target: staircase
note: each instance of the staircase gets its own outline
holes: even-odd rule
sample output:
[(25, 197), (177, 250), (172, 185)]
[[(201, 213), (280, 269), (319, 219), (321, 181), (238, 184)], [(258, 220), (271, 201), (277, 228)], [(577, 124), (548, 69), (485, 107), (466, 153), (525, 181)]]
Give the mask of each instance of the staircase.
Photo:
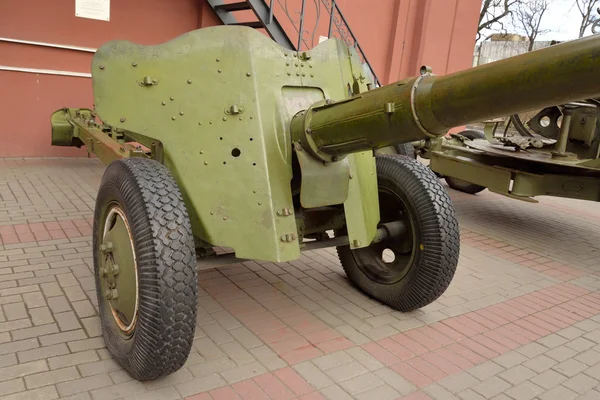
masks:
[[(329, 23), (326, 38), (335, 36), (341, 39), (348, 45), (354, 47), (372, 78), (375, 87), (379, 87), (380, 83), (357, 40), (347, 23), (341, 11), (334, 0), (314, 0), (316, 18), (312, 31), (305, 29), (306, 0), (296, 0), (291, 3), (301, 2), (300, 10), (295, 13), (300, 15), (297, 20), (291, 15), (295, 12), (290, 12), (288, 5), (288, 0), (244, 0), (238, 1), (206, 0), (225, 25), (247, 26), (257, 29), (264, 29), (271, 38), (282, 46), (291, 50), (300, 51), (304, 45), (304, 49), (310, 49), (316, 45), (314, 38), (316, 33), (324, 30), (319, 24), (322, 7), (329, 16)], [(286, 23), (292, 26), (295, 31), (291, 38), (277, 18), (287, 18)], [(236, 15), (248, 15), (247, 11), (252, 11), (253, 19), (249, 21), (240, 22)], [(279, 4), (278, 16), (275, 16), (274, 11), (277, 4)]]

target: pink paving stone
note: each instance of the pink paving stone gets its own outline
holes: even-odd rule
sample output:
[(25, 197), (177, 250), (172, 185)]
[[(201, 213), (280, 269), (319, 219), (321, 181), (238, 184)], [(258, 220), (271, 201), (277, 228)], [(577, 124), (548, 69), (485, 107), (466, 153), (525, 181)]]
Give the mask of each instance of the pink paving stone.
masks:
[(451, 337), (445, 335), (434, 329), (429, 326), (424, 326), (416, 329), (415, 331), (421, 334), (423, 334), (438, 342), (444, 346), (451, 344), (455, 342)]
[(449, 375), (430, 363), (423, 359), (423, 356), (419, 356), (406, 361), (406, 363), (419, 372), (433, 381), (439, 381)]
[(271, 399), (276, 400), (286, 400), (291, 399), (295, 397), (292, 391), (286, 386), (278, 379), (272, 374), (264, 374), (254, 378), (254, 380), (260, 387)]
[(61, 230), (61, 227), (58, 222), (44, 222), (44, 225), (48, 231), (57, 230)]
[(509, 322), (516, 321), (519, 317), (511, 313), (500, 307), (499, 308), (497, 303), (496, 305), (490, 306), (485, 308), (486, 314), (488, 313), (493, 314), (502, 318)]
[(354, 343), (344, 337), (340, 337), (324, 342), (315, 345), (326, 354), (340, 350), (344, 350), (349, 348), (354, 347)]
[(214, 400), (239, 400), (240, 398), (234, 391), (233, 389), (227, 386), (225, 386), (220, 388), (212, 390), (208, 393), (212, 396)]
[(17, 234), (30, 233), (31, 233), (31, 231), (28, 224), (15, 224), (17, 225), (13, 225), (14, 229), (14, 230)]
[(499, 303), (493, 306), (494, 310), (498, 309), (517, 317), (517, 318), (521, 318), (527, 315), (528, 315), (528, 313), (518, 309), (518, 308), (508, 306), (504, 303)]
[(452, 351), (447, 348), (440, 348), (432, 352), (438, 355), (443, 358), (447, 361), (455, 365), (461, 369), (461, 370), (465, 370), (470, 368), (476, 365), (472, 362)]
[(524, 301), (530, 304), (534, 304), (538, 305), (542, 307), (541, 309), (549, 308), (556, 305), (543, 299), (535, 296), (530, 293), (520, 297), (520, 301)]
[(360, 347), (366, 351), (382, 363), (387, 366), (389, 366), (398, 363), (400, 360), (382, 347), (378, 344), (374, 342), (371, 342), (364, 344)]
[(423, 354), (429, 350), (411, 338), (402, 333), (400, 333), (389, 337), (411, 352), (416, 355)]
[(43, 230), (45, 231), (34, 231), (33, 233), (37, 242), (41, 241), (50, 240), (52, 239), (50, 235), (47, 231)]
[(487, 329), (493, 329), (499, 326), (500, 325), (493, 321), (480, 314), (474, 313), (475, 312), (471, 312), (464, 315), (464, 318), (467, 318), (473, 321), (478, 324), (483, 326)]
[(62, 221), (58, 221), (59, 224), (63, 229), (68, 228), (75, 228), (75, 224), (70, 220), (60, 220)]
[(5, 244), (14, 244), (19, 243), (19, 237), (15, 234), (3, 234), (1, 235), (2, 243)]
[(390, 368), (409, 381), (419, 388), (427, 386), (434, 382), (433, 380), (426, 376), (409, 365), (405, 363), (401, 363), (390, 366)]
[(14, 225), (0, 225), (0, 235), (12, 235), (16, 234), (15, 227)]
[[(292, 306), (277, 308), (272, 309), (273, 314), (274, 314), (278, 317), (282, 317), (300, 314), (306, 313), (306, 309), (297, 305)], [(269, 309), (269, 306), (265, 308)]]
[(562, 328), (560, 327), (562, 326), (549, 323), (541, 319), (534, 314), (524, 318), (524, 320), (532, 323), (538, 326), (551, 332), (557, 331), (558, 330)]
[(78, 228), (88, 227), (92, 226), (85, 220), (72, 220), (73, 224)]
[(532, 341), (531, 340), (517, 333), (510, 330), (506, 327), (502, 326), (497, 328), (494, 331), (499, 333), (506, 337), (508, 337), (512, 340), (520, 344), (520, 345), (524, 345), (529, 343)]
[(211, 394), (205, 393), (202, 393), (188, 397), (185, 398), (185, 400), (214, 400), (212, 396), (209, 395)]
[(299, 336), (297, 332), (288, 327), (283, 328), (275, 330), (262, 333), (258, 335), (264, 342), (268, 343), (272, 343), (277, 342), (282, 340), (291, 339)]
[(447, 375), (451, 375), (456, 373), (461, 372), (461, 368), (460, 368), (446, 360), (442, 357), (434, 352), (430, 352), (422, 355), (421, 357), (430, 364), (438, 369)]
[(304, 336), (310, 343), (315, 344), (325, 342), (332, 340), (341, 336), (338, 331), (328, 328), (321, 331), (309, 333), (305, 334)]
[(249, 379), (241, 382), (236, 383), (232, 385), (233, 388), (242, 399), (247, 400), (269, 400), (269, 398), (260, 388), (253, 380)]
[(570, 298), (557, 293), (551, 291), (546, 288), (535, 292), (531, 292), (532, 295), (540, 297), (556, 305), (560, 304), (569, 300)]
[(593, 315), (598, 312), (598, 307), (594, 304), (590, 304), (584, 299), (578, 299), (572, 301), (574, 306), (583, 310), (588, 311)]
[(19, 240), (21, 243), (34, 242), (35, 240), (35, 238), (33, 234), (31, 233), (20, 233), (19, 235), (18, 233)]
[(503, 306), (508, 307), (516, 311), (521, 311), (523, 316), (525, 316), (533, 313), (539, 310), (537, 310), (529, 305), (526, 305), (522, 303), (515, 299), (511, 299), (502, 303)]
[(488, 307), (485, 308), (480, 310), (474, 311), (474, 315), (475, 314), (485, 317), (486, 319), (494, 322), (499, 326), (509, 323), (510, 321), (488, 310)]
[(440, 321), (444, 324), (448, 326), (454, 330), (462, 334), (467, 337), (473, 336), (474, 335), (478, 333), (477, 331), (461, 323), (455, 318), (450, 318), (442, 321)]
[(78, 229), (73, 227), (74, 228), (63, 228), (64, 232), (68, 238), (76, 237), (80, 237), (81, 235), (81, 234)]
[(33, 224), (29, 224), (29, 227), (32, 232), (46, 232), (47, 230), (44, 225), (43, 223), (31, 223)]
[(295, 324), (291, 324), (294, 330), (303, 335), (316, 332), (321, 331), (328, 328), (328, 325), (318, 320), (303, 322)]
[(428, 326), (433, 329), (456, 342), (461, 340), (465, 338), (465, 336), (459, 332), (446, 325), (441, 322), (436, 322)]
[(486, 332), (482, 334), (484, 336), (490, 339), (511, 350), (515, 349), (521, 345), (517, 342), (508, 338), (500, 333), (496, 330), (491, 330), (493, 331)]
[(537, 325), (530, 322), (524, 319), (516, 320), (513, 324), (526, 329), (532, 332), (541, 336), (545, 336), (551, 333), (552, 332), (542, 328)]
[(49, 232), (52, 239), (61, 239), (66, 238), (66, 237), (65, 233), (61, 230), (50, 230)]
[(86, 218), (85, 221), (89, 223), (87, 224), (90, 224), (91, 227), (93, 224), (93, 217), (89, 217), (91, 218)]
[(308, 394), (315, 390), (310, 386), (306, 380), (301, 377), (298, 373), (291, 368), (287, 367), (279, 370), (274, 373), (276, 377), (280, 380), (297, 395), (301, 395)]
[(299, 400), (327, 400), (327, 399), (317, 392), (314, 392), (307, 395), (305, 395), (299, 398)]
[(439, 342), (426, 335), (423, 334), (415, 329), (404, 332), (405, 335), (429, 350), (432, 350), (437, 348), (442, 347), (442, 343)]
[(456, 343), (449, 346), (448, 345), (448, 349), (458, 354), (476, 365), (483, 362), (487, 360), (488, 358), (482, 356), (476, 353), (475, 352), (459, 343)]
[(597, 314), (597, 311), (592, 309), (592, 310), (586, 308), (578, 305), (571, 302), (567, 303), (565, 303), (558, 306), (558, 307), (568, 311), (582, 318), (589, 318)]
[(534, 332), (522, 326), (518, 325), (513, 322), (504, 326), (503, 327), (503, 328), (509, 330), (507, 331), (513, 332), (526, 338), (530, 341), (534, 341), (537, 340), (542, 337), (542, 335)]
[(513, 299), (514, 303), (518, 303), (518, 304), (529, 308), (535, 310), (531, 312), (533, 312), (540, 311), (547, 308), (552, 305), (544, 305), (534, 301), (524, 296), (523, 296)]
[(307, 346), (312, 346), (305, 338), (297, 334), (296, 336), (278, 341), (277, 342), (269, 343), (269, 345), (276, 353), (281, 354), (287, 353), (294, 350), (306, 347)]
[(551, 315), (550, 315), (546, 312), (542, 311), (535, 314), (535, 318), (536, 317), (545, 322), (552, 325), (558, 327), (559, 329), (563, 329), (573, 324), (572, 323), (568, 323)]
[(460, 344), (485, 358), (486, 359), (490, 359), (499, 355), (499, 353), (487, 347), (476, 341), (471, 338), (463, 339)]
[(389, 338), (385, 338), (377, 341), (376, 343), (383, 347), (387, 351), (399, 359), (403, 361), (413, 357), (414, 355), (413, 353), (401, 345), (397, 342)]
[(499, 354), (503, 354), (509, 351), (510, 349), (503, 345), (487, 337), (482, 334), (476, 335), (471, 338), (472, 340), (493, 351)]
[(82, 236), (88, 236), (92, 235), (92, 228), (90, 227), (79, 227), (77, 228)]
[(311, 345), (305, 347), (294, 350), (280, 355), (280, 358), (284, 359), (288, 364), (293, 365), (310, 359), (324, 355), (322, 351), (315, 347)]

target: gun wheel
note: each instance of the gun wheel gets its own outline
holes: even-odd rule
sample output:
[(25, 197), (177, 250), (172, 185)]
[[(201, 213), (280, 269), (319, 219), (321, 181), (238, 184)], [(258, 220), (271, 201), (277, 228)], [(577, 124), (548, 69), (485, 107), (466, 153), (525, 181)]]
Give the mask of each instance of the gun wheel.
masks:
[(115, 360), (137, 380), (155, 379), (177, 371), (185, 362), (190, 352), (195, 331), (198, 287), (195, 252), (189, 217), (177, 185), (166, 168), (154, 160), (135, 158), (115, 161), (108, 166), (104, 174), (97, 197), (94, 219), (94, 232), (93, 241), (95, 278), (99, 309), (105, 343)]
[(353, 250), (348, 246), (342, 246), (337, 248), (340, 261), (350, 280), (362, 291), (394, 309), (405, 312), (417, 309), (431, 303), (444, 293), (454, 276), (458, 261), (459, 249), (459, 234), (458, 225), (450, 198), (434, 174), (424, 165), (406, 156), (392, 155), (379, 155), (376, 159), (380, 213), (380, 223), (400, 221), (405, 228), (400, 236), (389, 237), (378, 243), (373, 243), (368, 247)]

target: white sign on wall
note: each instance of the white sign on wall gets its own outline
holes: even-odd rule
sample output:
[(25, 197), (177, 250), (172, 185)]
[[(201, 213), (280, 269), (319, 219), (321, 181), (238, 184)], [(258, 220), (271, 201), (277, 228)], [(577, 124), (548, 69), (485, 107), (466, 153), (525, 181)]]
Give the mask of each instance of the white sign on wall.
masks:
[(87, 18), (101, 20), (105, 21), (109, 21), (110, 17), (110, 0), (75, 0), (75, 13), (76, 17)]

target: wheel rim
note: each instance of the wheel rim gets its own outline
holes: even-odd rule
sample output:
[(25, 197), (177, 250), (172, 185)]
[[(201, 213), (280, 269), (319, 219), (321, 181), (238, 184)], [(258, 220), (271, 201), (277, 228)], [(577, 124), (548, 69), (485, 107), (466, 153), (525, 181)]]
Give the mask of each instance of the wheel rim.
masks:
[(132, 335), (136, 325), (138, 316), (138, 284), (137, 265), (130, 226), (122, 209), (116, 204), (111, 204), (105, 219), (100, 250), (101, 261), (98, 273), (100, 277), (102, 295), (109, 306), (114, 320), (122, 335), (128, 338)]
[(379, 190), (380, 218), (380, 223), (386, 223), (401, 220), (406, 228), (402, 237), (387, 238), (380, 242), (372, 244), (368, 247), (354, 250), (353, 255), (358, 266), (371, 280), (383, 284), (393, 284), (398, 282), (406, 276), (416, 261), (417, 251), (417, 245), (420, 241), (418, 233), (415, 227), (415, 217), (400, 196), (388, 188), (380, 186)]

